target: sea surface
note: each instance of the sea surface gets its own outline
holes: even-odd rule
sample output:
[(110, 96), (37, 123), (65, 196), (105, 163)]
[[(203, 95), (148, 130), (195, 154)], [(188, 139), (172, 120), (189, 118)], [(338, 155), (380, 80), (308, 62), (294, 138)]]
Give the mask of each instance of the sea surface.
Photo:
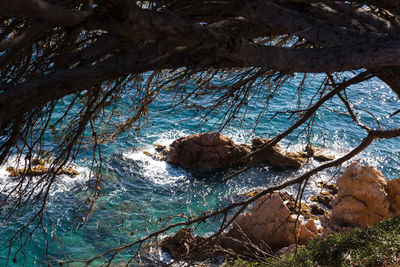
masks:
[[(86, 260), (119, 245), (129, 243), (146, 236), (150, 232), (165, 226), (165, 219), (172, 215), (183, 214), (193, 216), (228, 205), (250, 190), (271, 186), (305, 172), (321, 163), (311, 161), (299, 170), (282, 172), (260, 165), (224, 183), (218, 182), (234, 170), (225, 170), (212, 174), (191, 173), (179, 167), (155, 160), (143, 153), (145, 151), (154, 153), (154, 144), (168, 145), (179, 137), (200, 132), (219, 130), (218, 115), (212, 115), (207, 122), (201, 121), (194, 110), (166, 111), (172, 97), (166, 90), (160, 94), (151, 107), (149, 121), (136, 137), (132, 135), (102, 146), (103, 172), (102, 196), (98, 199), (92, 218), (76, 228), (77, 210), (80, 204), (91, 195), (90, 183), (93, 177), (90, 170), (91, 151), (80, 153), (73, 165), (81, 173), (76, 177), (60, 176), (53, 186), (46, 212), (45, 223), (49, 247), (47, 247), (42, 229), (37, 229), (18, 254), (14, 256), (19, 244), (13, 247), (9, 258), (8, 241), (32, 214), (32, 210), (25, 211), (24, 215), (7, 222), (0, 221), (0, 266), (45, 266), (48, 260), (82, 259)], [(296, 76), (284, 86), (270, 102), (268, 111), (259, 119), (259, 114), (264, 111), (266, 100), (250, 96), (248, 110), (229, 125), (222, 129), (222, 133), (238, 143), (250, 143), (253, 137), (268, 137), (284, 130), (294, 123), (296, 117), (289, 118), (288, 114), (273, 115), (278, 111), (298, 108), (297, 87), (302, 77)], [(366, 134), (364, 130), (356, 127), (349, 117), (331, 110), (345, 112), (343, 105), (336, 96), (316, 113), (314, 131), (309, 135), (313, 145), (323, 147), (327, 153), (340, 157), (355, 147)], [(400, 127), (400, 115), (388, 117), (400, 108), (400, 100), (385, 84), (375, 79), (348, 88), (347, 93), (351, 103), (360, 108), (356, 112), (361, 121), (372, 128), (379, 127), (371, 113), (379, 119), (382, 129)], [(389, 179), (400, 177), (400, 138), (389, 140), (378, 140), (354, 159), (364, 164), (376, 167)], [(291, 151), (298, 151), (304, 148), (306, 132), (297, 131), (281, 142), (281, 146)], [(339, 170), (335, 168), (322, 172), (313, 178), (304, 195), (305, 199), (316, 190), (316, 182), (320, 180), (335, 180), (345, 165)], [(302, 108), (306, 105), (320, 86), (321, 78), (316, 76), (304, 84)], [(16, 183), (15, 179), (8, 177), (5, 167), (13, 164), (13, 156), (10, 161), (0, 168), (0, 191), (4, 195), (6, 190)], [(214, 232), (221, 218), (200, 224), (195, 230), (198, 234), (208, 235)], [(150, 265), (155, 264), (153, 257), (164, 262), (170, 261), (169, 256), (155, 249), (144, 260)], [(134, 251), (130, 250), (116, 259), (116, 263), (124, 263)], [(60, 115), (66, 106), (60, 104), (57, 108)], [(101, 266), (101, 261), (93, 261), (92, 266)], [(178, 222), (180, 218), (173, 218), (170, 222)], [(80, 262), (70, 266), (82, 266)], [(293, 186), (289, 191), (297, 190)]]

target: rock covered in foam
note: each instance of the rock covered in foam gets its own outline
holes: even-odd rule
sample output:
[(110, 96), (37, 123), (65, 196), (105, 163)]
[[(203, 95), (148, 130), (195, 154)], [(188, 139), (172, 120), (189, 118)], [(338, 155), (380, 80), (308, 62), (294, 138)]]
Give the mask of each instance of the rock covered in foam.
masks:
[(58, 175), (68, 175), (72, 177), (80, 174), (79, 173), (78, 171), (70, 167), (62, 169), (54, 170), (56, 169), (49, 169), (49, 168), (45, 166), (45, 161), (41, 159), (33, 159), (31, 162), (31, 166), (29, 167), (27, 166), (23, 168), (18, 169), (14, 169), (16, 168), (10, 166), (5, 169), (9, 172), (9, 177), (20, 177), (24, 175), (31, 176), (36, 176), (43, 175), (47, 173), (54, 173), (54, 172)]
[(355, 162), (346, 168), (342, 176), (337, 179), (337, 183), (338, 193), (335, 199), (331, 202), (332, 206), (332, 218), (333, 222), (343, 225), (349, 224), (354, 225), (365, 226), (376, 223), (387, 217), (392, 215), (389, 209), (390, 208), (390, 204), (386, 190), (387, 182), (382, 173), (371, 166), (367, 167), (359, 163)]

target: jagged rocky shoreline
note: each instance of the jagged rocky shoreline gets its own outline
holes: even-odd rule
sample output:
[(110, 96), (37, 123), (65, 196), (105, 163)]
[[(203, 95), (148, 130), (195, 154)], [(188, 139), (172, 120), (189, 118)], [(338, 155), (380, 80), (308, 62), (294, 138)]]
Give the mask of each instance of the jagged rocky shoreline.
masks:
[(174, 141), (169, 147), (157, 145), (155, 147), (157, 153), (153, 154), (147, 152), (143, 152), (147, 155), (159, 160), (165, 160), (170, 163), (178, 165), (186, 169), (191, 169), (207, 171), (211, 171), (222, 168), (230, 167), (237, 164), (266, 163), (273, 167), (283, 170), (286, 169), (299, 169), (309, 158), (313, 158), (319, 161), (326, 161), (333, 160), (334, 156), (322, 153), (321, 149), (313, 147), (306, 147), (304, 151), (296, 152), (286, 152), (277, 144), (271, 148), (266, 150), (259, 150), (270, 140), (266, 138), (257, 138), (253, 139), (251, 145), (247, 144), (237, 144), (232, 140), (218, 132), (206, 132), (204, 133), (195, 134), (180, 138)]
[[(174, 235), (165, 238), (161, 243), (162, 248), (175, 258), (202, 258), (209, 256), (234, 254), (248, 256), (256, 254), (258, 249), (277, 254), (287, 253), (296, 248), (296, 244), (301, 245), (316, 237), (344, 231), (356, 226), (367, 226), (378, 222), (388, 217), (400, 215), (400, 178), (388, 182), (381, 172), (372, 167), (365, 166), (357, 162), (352, 162), (334, 184), (320, 183), (320, 192), (300, 204), (296, 201), (295, 197), (285, 192), (276, 192), (263, 196), (255, 202), (251, 209), (241, 214), (234, 220), (232, 228), (211, 241), (205, 243), (206, 237), (193, 236), (191, 230), (183, 228)], [(217, 132), (196, 134), (180, 138), (174, 141), (169, 148), (156, 145), (157, 154), (144, 153), (156, 159), (179, 165), (186, 169), (203, 170), (210, 171), (239, 164), (266, 163), (278, 169), (297, 169), (311, 157), (320, 161), (333, 160), (333, 156), (323, 154), (321, 150), (313, 147), (306, 147), (304, 152), (284, 152), (278, 144), (266, 151), (255, 153), (269, 140), (262, 138), (254, 138), (251, 145), (243, 144), (236, 144), (230, 139)]]

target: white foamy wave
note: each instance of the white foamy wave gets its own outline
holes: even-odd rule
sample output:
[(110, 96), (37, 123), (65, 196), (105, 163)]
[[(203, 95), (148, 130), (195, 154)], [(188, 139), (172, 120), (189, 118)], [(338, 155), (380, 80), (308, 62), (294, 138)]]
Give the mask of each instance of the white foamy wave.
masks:
[(128, 159), (135, 161), (141, 169), (140, 174), (145, 178), (157, 184), (173, 184), (178, 181), (182, 181), (186, 180), (189, 174), (184, 170), (180, 168), (176, 168), (172, 167), (167, 163), (163, 161), (156, 160), (149, 156), (144, 154), (143, 152), (155, 153), (154, 147), (149, 147), (144, 148), (143, 150), (136, 150), (129, 152), (123, 153), (123, 156)]
[(255, 134), (247, 129), (243, 129), (231, 128), (233, 129), (228, 128), (227, 130), (223, 132), (224, 135), (231, 139), (237, 144), (251, 143), (251, 141), (255, 136)]
[(61, 175), (57, 176), (57, 179), (51, 194), (54, 195), (57, 193), (61, 193), (66, 192), (77, 186), (79, 186), (83, 185), (89, 180), (91, 172), (89, 168), (74, 164), (70, 166), (79, 172), (79, 174), (73, 177), (72, 177), (68, 175)]
[[(173, 184), (179, 181), (181, 182), (187, 179), (189, 175), (186, 171), (180, 168), (176, 168), (171, 166), (164, 161), (156, 160), (149, 156), (143, 153), (147, 152), (151, 154), (155, 154), (156, 152), (154, 145), (148, 145), (142, 148), (129, 151), (123, 153), (123, 156), (128, 159), (135, 161), (141, 169), (141, 175), (145, 178), (157, 184)], [(148, 136), (145, 138), (152, 138), (156, 137), (154, 144), (162, 145), (167, 147), (175, 140), (181, 137), (185, 136), (189, 134), (182, 131), (166, 131), (160, 135), (152, 136)]]

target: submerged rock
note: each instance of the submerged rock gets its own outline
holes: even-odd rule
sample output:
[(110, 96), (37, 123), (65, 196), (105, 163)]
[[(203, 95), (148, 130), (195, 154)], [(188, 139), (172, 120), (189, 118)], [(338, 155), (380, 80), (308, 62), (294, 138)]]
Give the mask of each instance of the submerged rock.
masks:
[(392, 215), (389, 209), (391, 205), (388, 199), (388, 195), (386, 191), (387, 183), (386, 179), (381, 172), (371, 166), (367, 167), (359, 163), (355, 162), (346, 168), (343, 174), (337, 180), (338, 193), (337, 196), (332, 203), (332, 220), (336, 223), (343, 225), (349, 224), (352, 225), (367, 226), (378, 222)]
[(167, 162), (180, 165), (181, 166), (188, 169), (196, 168), (215, 169), (226, 167), (239, 163), (244, 163), (248, 162), (248, 159), (243, 159), (251, 153), (250, 149), (245, 145), (237, 145), (230, 139), (217, 132), (207, 132), (205, 133), (195, 134), (180, 138), (174, 141), (171, 145), (167, 157)]
[[(277, 192), (272, 194), (265, 196), (256, 201), (251, 211), (242, 214), (233, 222), (233, 227), (226, 236), (233, 238), (231, 240), (240, 240), (245, 242), (249, 240), (254, 244), (260, 247), (267, 246), (274, 251), (295, 243), (303, 244), (309, 240), (316, 237), (318, 233), (317, 227), (311, 218), (305, 222), (292, 213), (286, 205), (281, 197)], [(223, 245), (228, 248), (230, 244), (227, 242)]]

